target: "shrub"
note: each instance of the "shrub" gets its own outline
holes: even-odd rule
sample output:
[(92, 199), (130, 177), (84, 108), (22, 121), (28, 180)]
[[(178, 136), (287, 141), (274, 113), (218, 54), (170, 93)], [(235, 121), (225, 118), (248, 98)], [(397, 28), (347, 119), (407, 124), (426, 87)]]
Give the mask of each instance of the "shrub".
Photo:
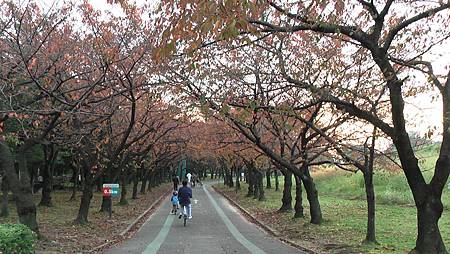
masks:
[(0, 224), (0, 253), (7, 254), (23, 254), (34, 253), (34, 250), (37, 239), (37, 234), (23, 224)]

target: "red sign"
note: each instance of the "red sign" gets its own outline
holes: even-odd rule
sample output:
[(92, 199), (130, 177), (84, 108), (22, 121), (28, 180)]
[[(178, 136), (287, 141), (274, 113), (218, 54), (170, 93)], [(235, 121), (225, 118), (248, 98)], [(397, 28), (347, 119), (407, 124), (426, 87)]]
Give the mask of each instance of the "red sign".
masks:
[(106, 197), (110, 197), (111, 195), (111, 188), (109, 187), (103, 187), (103, 196)]
[(120, 185), (118, 184), (103, 184), (102, 192), (104, 197), (116, 197), (120, 195)]

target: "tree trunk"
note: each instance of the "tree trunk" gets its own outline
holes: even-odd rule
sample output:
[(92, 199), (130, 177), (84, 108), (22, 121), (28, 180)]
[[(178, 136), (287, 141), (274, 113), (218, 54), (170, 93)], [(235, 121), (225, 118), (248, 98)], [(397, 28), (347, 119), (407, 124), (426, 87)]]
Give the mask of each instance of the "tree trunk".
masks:
[(301, 177), (295, 176), (296, 190), (296, 195), (295, 199), (294, 212), (295, 210), (294, 218), (303, 218), (304, 216), (304, 209), (302, 203), (302, 182), (300, 178)]
[(240, 185), (241, 177), (241, 169), (239, 168), (236, 172), (236, 192), (241, 189), (241, 183)]
[(233, 174), (234, 171), (233, 168), (230, 170), (229, 179), (229, 185), (230, 183), (229, 187), (232, 188), (234, 187)]
[(161, 170), (159, 168), (155, 173), (154, 177), (153, 178), (153, 182), (152, 180), (153, 184), (152, 187), (156, 187), (160, 185), (163, 181), (163, 175)]
[(151, 192), (154, 178), (154, 173), (155, 173), (153, 169), (148, 175), (148, 179), (147, 180), (148, 184), (147, 187), (147, 192)]
[[(367, 141), (364, 145), (365, 157), (364, 169), (363, 174), (364, 179), (366, 196), (367, 208), (367, 220), (366, 237), (364, 241), (366, 243), (376, 243), (375, 218), (375, 197), (373, 181), (373, 167), (375, 156), (375, 145), (377, 128), (374, 125), (372, 136), (372, 140), (370, 148), (368, 146)], [(367, 148), (369, 148), (369, 152), (367, 154)]]
[[(417, 207), (418, 233), (416, 242), (416, 246), (412, 253), (418, 253), (422, 254), (429, 253), (444, 254), (448, 253), (443, 242), (438, 224), (438, 222), (442, 214), (443, 210), (443, 205), (440, 198), (436, 198), (430, 192), (429, 199), (420, 206)], [(431, 189), (428, 190), (431, 192)]]
[(252, 197), (254, 194), (254, 179), (252, 170), (248, 169), (247, 170), (247, 174), (246, 174), (248, 185), (248, 191), (246, 196), (248, 197)]
[[(14, 160), (8, 146), (7, 146), (2, 142), (0, 142), (0, 166), (5, 172), (9, 186), (13, 194), (15, 199), (19, 222), (28, 226), (32, 230), (39, 233), (36, 217), (36, 207), (33, 200), (26, 163), (27, 154), (25, 154), (27, 149), (26, 147), (19, 151), (17, 158), (19, 163), (19, 168), (21, 175), (21, 180), (17, 175), (14, 165)], [(23, 146), (28, 145), (26, 142)]]
[(43, 180), (42, 193), (41, 200), (39, 204), (39, 206), (44, 206), (51, 207), (52, 205), (51, 197), (52, 187), (52, 179), (50, 170), (47, 166), (47, 165), (43, 168), (42, 173)]
[[(111, 216), (112, 212), (112, 200), (111, 196), (102, 196), (102, 201), (100, 211), (108, 214)], [(103, 183), (109, 184), (112, 183), (112, 177), (110, 176), (104, 176), (103, 179)], [(114, 172), (113, 169), (107, 169), (107, 172)]]
[(267, 189), (271, 189), (272, 188), (271, 183), (271, 172), (269, 168), (266, 172), (266, 187)]
[(252, 179), (253, 185), (253, 199), (258, 199), (259, 197), (259, 193), (260, 191), (258, 172), (254, 171), (253, 174), (253, 181)]
[(223, 168), (222, 167), (219, 171), (218, 178), (221, 179), (219, 178), (224, 178), (224, 175), (225, 173)]
[[(442, 119), (443, 126), (442, 141), (438, 159), (436, 163), (433, 177), (428, 185), (421, 171), (407, 132), (405, 123), (403, 91), (402, 90), (403, 81), (399, 79), (393, 66), (392, 66), (387, 53), (376, 47), (371, 49), (372, 56), (375, 61), (382, 71), (388, 88), (391, 105), (392, 121), (395, 130), (390, 134), (398, 153), (403, 170), (413, 195), (417, 211), (418, 227), (418, 233), (416, 241), (416, 245), (412, 252), (419, 253), (447, 253), (446, 249), (439, 230), (438, 221), (442, 214), (443, 210), (441, 195), (450, 174), (450, 81), (450, 75), (447, 75), (447, 82), (441, 84), (440, 91), (442, 95), (443, 104)], [(433, 82), (440, 83), (437, 79), (433, 79)]]
[(1, 188), (2, 193), (2, 197), (0, 213), (0, 217), (8, 217), (9, 215), (8, 199), (9, 189), (6, 176), (4, 175), (2, 179)]
[[(22, 192), (20, 192), (20, 195), (27, 194), (21, 197), (17, 196), (15, 197), (18, 214), (20, 223), (24, 224), (30, 227), (33, 231), (38, 232), (38, 227), (36, 217), (36, 207), (32, 198), (32, 194), (31, 187), (29, 184), (28, 170), (27, 165), (27, 160), (25, 156), (27, 156), (23, 153), (18, 155), (19, 167), (19, 171), (21, 175), (21, 186)], [(8, 181), (12, 183), (9, 178)]]
[(43, 149), (45, 161), (43, 170), (42, 171), (43, 183), (41, 200), (39, 204), (39, 206), (44, 206), (51, 207), (52, 205), (52, 200), (51, 195), (53, 188), (53, 173), (54, 163), (56, 159), (58, 151), (55, 148), (54, 144), (49, 144), (51, 145), (43, 145)]
[(133, 186), (132, 199), (138, 199), (138, 183), (139, 183), (137, 175), (137, 171), (136, 170), (133, 174)]
[(103, 196), (102, 198), (102, 202), (100, 212), (103, 212), (111, 215), (112, 213), (112, 200), (111, 196)]
[(291, 193), (292, 183), (292, 173), (288, 172), (282, 172), (284, 176), (284, 183), (283, 190), (282, 205), (280, 209), (279, 208), (279, 212), (287, 212), (292, 210), (292, 197)]
[(226, 169), (225, 171), (224, 169), (224, 179), (226, 183), (227, 186), (231, 188), (232, 187), (234, 187), (232, 180), (232, 170), (230, 169), (231, 170)]
[(146, 192), (147, 179), (148, 177), (149, 171), (144, 169), (142, 172), (142, 178), (141, 183), (140, 194), (145, 194)]
[(121, 205), (128, 205), (127, 196), (127, 185), (126, 176), (128, 172), (127, 173), (127, 169), (124, 173), (123, 171), (122, 174), (120, 178), (121, 186), (121, 195), (119, 203)]
[(72, 174), (73, 184), (72, 193), (70, 198), (69, 201), (74, 201), (76, 198), (76, 191), (78, 187), (78, 179), (80, 172), (79, 167), (73, 167), (73, 176)]
[(157, 186), (161, 186), (160, 185), (167, 182), (169, 178), (169, 182), (170, 181), (170, 177), (167, 177), (166, 173), (162, 168), (160, 171), (160, 176), (159, 180), (157, 184)]
[(96, 179), (95, 180), (96, 191), (98, 192), (102, 192), (103, 176), (101, 176)]
[(228, 169), (225, 169), (224, 171), (224, 175), (223, 182), (224, 180), (224, 185), (230, 187), (228, 173)]
[(93, 178), (90, 171), (90, 168), (85, 165), (84, 165), (82, 171), (83, 169), (82, 182), (82, 195), (81, 197), (79, 210), (76, 220), (75, 218), (75, 223), (79, 224), (83, 224), (88, 223), (88, 216), (90, 204), (93, 194), (94, 183)]
[(278, 170), (275, 170), (274, 175), (275, 173), (275, 191), (279, 191), (279, 177), (278, 179), (279, 174)]
[(35, 181), (37, 177), (36, 176), (36, 171), (38, 170), (34, 169), (40, 167), (38, 166), (34, 167), (34, 165), (30, 175), (30, 181), (31, 189), (33, 196), (35, 193)]
[(260, 201), (264, 201), (266, 200), (264, 187), (263, 185), (264, 173), (262, 171), (258, 171), (257, 175), (258, 177), (258, 188), (259, 192), (258, 199)]
[(322, 214), (320, 205), (318, 197), (318, 193), (312, 178), (309, 173), (309, 169), (305, 166), (302, 171), (303, 175), (301, 177), (307, 194), (307, 198), (310, 206), (310, 214), (311, 218), (310, 222), (313, 224), (320, 224), (322, 221)]
[(365, 183), (365, 187), (367, 206), (367, 228), (365, 242), (377, 243), (376, 242), (375, 221), (375, 198), (373, 182), (373, 176), (372, 172), (363, 172), (364, 179)]

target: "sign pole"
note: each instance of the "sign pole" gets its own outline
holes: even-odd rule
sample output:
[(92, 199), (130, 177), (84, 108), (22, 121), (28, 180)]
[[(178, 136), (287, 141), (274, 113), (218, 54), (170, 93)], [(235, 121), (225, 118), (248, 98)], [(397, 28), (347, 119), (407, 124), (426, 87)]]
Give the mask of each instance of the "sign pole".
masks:
[(113, 217), (112, 216), (112, 197), (116, 197), (120, 195), (120, 185), (118, 184), (103, 184), (103, 196), (105, 197), (109, 197), (110, 199), (111, 204), (111, 208), (109, 211), (109, 218)]

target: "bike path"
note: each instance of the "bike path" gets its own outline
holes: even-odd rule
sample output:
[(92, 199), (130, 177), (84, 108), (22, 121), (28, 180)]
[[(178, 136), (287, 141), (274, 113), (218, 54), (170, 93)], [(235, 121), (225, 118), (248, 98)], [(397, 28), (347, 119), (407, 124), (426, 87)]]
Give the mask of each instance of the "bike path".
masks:
[(162, 254), (187, 253), (216, 253), (220, 254), (237, 253), (267, 254), (284, 253), (303, 253), (262, 232), (256, 225), (250, 223), (223, 198), (208, 186), (204, 187), (193, 187), (192, 209), (193, 219), (187, 221), (186, 227), (183, 226), (183, 221), (176, 216), (170, 214), (171, 206), (168, 196), (164, 202), (135, 235), (118, 246), (109, 249), (106, 253), (111, 254), (127, 253)]

